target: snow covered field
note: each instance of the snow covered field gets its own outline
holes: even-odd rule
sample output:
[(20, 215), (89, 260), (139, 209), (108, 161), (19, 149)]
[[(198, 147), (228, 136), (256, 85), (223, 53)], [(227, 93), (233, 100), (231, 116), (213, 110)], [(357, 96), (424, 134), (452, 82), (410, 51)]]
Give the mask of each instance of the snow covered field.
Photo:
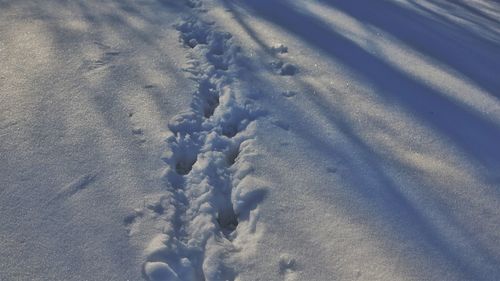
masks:
[(150, 280), (264, 281), (271, 280), (500, 280), (500, 2), (489, 0), (310, 0), (194, 0), (16, 1), (0, 0), (0, 280)]

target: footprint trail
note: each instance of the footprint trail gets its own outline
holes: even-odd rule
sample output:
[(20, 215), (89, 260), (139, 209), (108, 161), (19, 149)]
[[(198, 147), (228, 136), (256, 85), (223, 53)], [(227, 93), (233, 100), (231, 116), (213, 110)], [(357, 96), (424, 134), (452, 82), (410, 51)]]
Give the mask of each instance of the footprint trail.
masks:
[[(252, 188), (256, 179), (248, 176), (252, 171), (249, 159), (257, 153), (254, 147), (255, 132), (259, 125), (259, 118), (265, 114), (250, 97), (256, 95), (238, 79), (237, 73), (240, 69), (239, 59), (241, 55), (240, 47), (235, 44), (230, 33), (219, 31), (214, 24), (203, 21), (200, 16), (194, 16), (181, 21), (176, 27), (180, 35), (180, 40), (187, 52), (188, 65), (184, 71), (197, 83), (190, 108), (170, 120), (168, 127), (171, 133), (167, 140), (167, 148), (162, 157), (166, 165), (163, 175), (165, 192), (146, 201), (144, 205), (125, 218), (124, 222), (131, 235), (140, 230), (137, 222), (146, 217), (153, 218), (154, 228), (159, 230), (158, 235), (151, 240), (145, 252), (145, 261), (143, 265), (143, 275), (148, 280), (235, 280), (236, 274), (227, 261), (231, 254), (242, 250), (246, 243), (237, 243), (238, 238), (250, 240), (249, 236), (256, 235), (258, 212), (257, 204), (265, 195), (263, 190)], [(195, 12), (201, 4), (189, 0)]]

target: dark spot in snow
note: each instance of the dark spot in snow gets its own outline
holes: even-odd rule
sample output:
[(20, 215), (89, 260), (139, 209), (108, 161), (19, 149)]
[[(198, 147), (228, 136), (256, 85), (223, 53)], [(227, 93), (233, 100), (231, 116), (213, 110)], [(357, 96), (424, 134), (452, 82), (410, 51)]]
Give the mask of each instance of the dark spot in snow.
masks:
[(133, 130), (132, 128), (132, 133), (137, 135), (141, 135), (143, 134), (143, 130), (140, 128), (134, 128)]
[(191, 171), (192, 167), (196, 161), (196, 159), (192, 160), (188, 159), (184, 159), (177, 162), (176, 167), (176, 172), (181, 175), (186, 175)]
[(281, 68), (279, 73), (283, 76), (292, 76), (296, 74), (298, 70), (297, 69), (294, 65), (287, 63), (285, 63)]
[(338, 171), (337, 168), (333, 167), (327, 167), (326, 169), (328, 173), (336, 173)]
[(232, 208), (229, 209), (225, 210), (224, 210), (218, 213), (217, 215), (217, 219), (216, 219), (220, 227), (222, 232), (227, 239), (230, 239), (230, 235), (237, 227), (239, 222), (238, 221), (238, 216), (237, 216)]

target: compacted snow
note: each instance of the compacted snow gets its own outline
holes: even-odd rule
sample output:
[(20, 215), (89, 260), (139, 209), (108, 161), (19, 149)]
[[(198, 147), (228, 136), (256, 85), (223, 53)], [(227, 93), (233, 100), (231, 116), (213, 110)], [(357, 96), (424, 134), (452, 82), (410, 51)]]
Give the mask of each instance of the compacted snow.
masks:
[(500, 5), (497, 1), (393, 0), (382, 1), (276, 0), (0, 1), (0, 280), (235, 280), (500, 280)]

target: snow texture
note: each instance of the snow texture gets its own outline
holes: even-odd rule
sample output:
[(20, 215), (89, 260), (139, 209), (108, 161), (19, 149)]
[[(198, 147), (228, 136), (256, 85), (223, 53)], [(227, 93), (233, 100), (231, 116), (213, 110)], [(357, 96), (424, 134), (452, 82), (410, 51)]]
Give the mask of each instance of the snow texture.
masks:
[(500, 280), (500, 50), (500, 4), (496, 1), (394, 0), (380, 1), (358, 0), (245, 0), (35, 1), (0, 1), (0, 232), (0, 280), (268, 281), (331, 280)]

